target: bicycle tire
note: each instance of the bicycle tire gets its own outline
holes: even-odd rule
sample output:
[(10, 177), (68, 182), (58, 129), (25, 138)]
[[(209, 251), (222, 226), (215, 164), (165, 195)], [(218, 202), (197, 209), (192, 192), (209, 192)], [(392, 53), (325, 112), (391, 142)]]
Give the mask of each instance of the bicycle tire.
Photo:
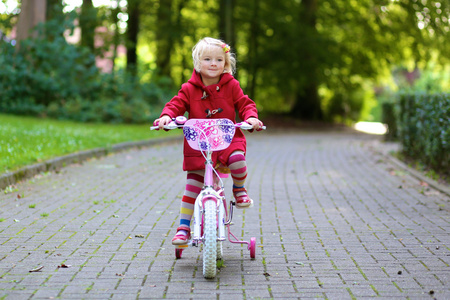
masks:
[(216, 261), (217, 255), (217, 225), (216, 202), (211, 200), (204, 202), (204, 229), (203, 262), (203, 276), (206, 278), (215, 278), (217, 271)]
[(222, 241), (218, 241), (217, 243), (216, 260), (223, 260), (223, 243)]

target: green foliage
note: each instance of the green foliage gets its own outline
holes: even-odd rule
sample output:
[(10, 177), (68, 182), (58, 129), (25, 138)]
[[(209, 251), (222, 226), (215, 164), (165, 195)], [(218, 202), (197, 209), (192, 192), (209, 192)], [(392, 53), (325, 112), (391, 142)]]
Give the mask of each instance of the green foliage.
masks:
[[(448, 91), (449, 77), (436, 78), (426, 69), (430, 60), (437, 64), (431, 68), (439, 68), (449, 63), (450, 43), (450, 29), (448, 23), (450, 1), (399, 0), (395, 1), (366, 0), (360, 1), (339, 0), (305, 1), (296, 0), (226, 1), (227, 7), (233, 9), (225, 23), (223, 0), (176, 0), (168, 1), (140, 0), (139, 7), (138, 76), (142, 81), (135, 83), (129, 74), (103, 75), (95, 68), (92, 51), (66, 44), (55, 34), (53, 40), (48, 35), (53, 30), (60, 30), (53, 19), (41, 40), (29, 42), (29, 54), (0, 49), (0, 62), (2, 66), (1, 85), (0, 96), (9, 104), (0, 107), (1, 111), (44, 115), (81, 120), (117, 122), (137, 122), (150, 119), (173, 94), (154, 79), (156, 74), (169, 74), (177, 87), (188, 79), (192, 71), (191, 48), (203, 36), (231, 36), (230, 44), (238, 59), (238, 77), (245, 92), (249, 94), (263, 113), (296, 111), (302, 115), (314, 114), (324, 119), (343, 121), (363, 119), (374, 102), (373, 88), (397, 66), (404, 66), (408, 70), (418, 69), (424, 73), (416, 87), (429, 92)], [(116, 9), (110, 6), (101, 8), (86, 21), (84, 32), (94, 33), (93, 24), (100, 24), (117, 33), (123, 32), (124, 26), (118, 26), (118, 12), (130, 12), (120, 0)], [(10, 34), (10, 16), (0, 15), (0, 28)], [(105, 35), (105, 44), (95, 49), (95, 55), (107, 49), (111, 42)], [(320, 113), (309, 111), (308, 106), (322, 109)], [(164, 96), (156, 99), (146, 97), (151, 93)], [(151, 78), (156, 85), (141, 85)], [(43, 39), (50, 40), (51, 46), (45, 48)], [(114, 44), (118, 44), (121, 35), (115, 34)], [(10, 58), (4, 59), (4, 53), (9, 53)], [(129, 43), (122, 43), (131, 50)], [(301, 107), (299, 101), (308, 104)], [(141, 72), (144, 68), (152, 72)], [(317, 98), (317, 89), (321, 97)]]
[(448, 172), (450, 169), (450, 94), (446, 93), (433, 94), (417, 93), (402, 93), (399, 97), (398, 130), (399, 138), (403, 147), (404, 153), (408, 156), (418, 160), (438, 171)]
[[(278, 1), (242, 1), (236, 7), (236, 28), (242, 28), (238, 33), (238, 57), (241, 69), (239, 73), (242, 84), (263, 110), (281, 109), (289, 112), (302, 98), (295, 95), (307, 93), (310, 84), (315, 81), (319, 89), (321, 105), (325, 118), (333, 120), (339, 119), (356, 120), (365, 117), (363, 111), (374, 105), (375, 97), (368, 92), (392, 69), (393, 65), (416, 63), (419, 68), (423, 68), (431, 57), (438, 57), (439, 64), (449, 63), (448, 55), (441, 55), (449, 52), (449, 31), (447, 19), (450, 7), (447, 3), (402, 0), (396, 1), (356, 1), (328, 0), (316, 2), (318, 6), (307, 12), (310, 18), (304, 17), (308, 1), (276, 0)], [(315, 22), (314, 26), (308, 26), (307, 21)]]
[(48, 116), (60, 119), (67, 119), (85, 122), (92, 122), (137, 123), (148, 122), (159, 116), (160, 110), (166, 99), (172, 95), (170, 84), (165, 84), (164, 79), (157, 83), (141, 83), (137, 78), (121, 71), (110, 74), (101, 73), (95, 65), (95, 56), (86, 48), (68, 44), (63, 35), (64, 31), (73, 29), (73, 17), (62, 16), (39, 26), (39, 38), (21, 41), (19, 50), (8, 43), (0, 43), (0, 96), (2, 100), (0, 104), (0, 112), (18, 114)]
[(0, 73), (0, 81), (2, 85), (0, 91), (0, 97), (4, 100), (1, 107), (2, 111), (19, 113), (22, 108), (18, 105), (14, 105), (14, 101), (19, 101), (28, 108), (25, 113), (41, 112), (49, 104), (60, 99), (71, 99), (78, 95), (84, 96), (96, 89), (95, 79), (97, 72), (97, 68), (85, 66), (91, 65), (95, 58), (83, 48), (68, 44), (63, 36), (64, 30), (72, 24), (69, 20), (52, 19), (44, 27), (41, 23), (38, 29), (39, 33), (39, 38), (21, 41), (19, 50), (9, 44), (2, 44), (0, 60), (3, 67)]
[(124, 124), (88, 124), (30, 117), (24, 117), (0, 114), (0, 173), (4, 173), (8, 171), (12, 171), (29, 164), (40, 162), (55, 157), (79, 151), (103, 147), (109, 147), (114, 144), (130, 141), (138, 141), (156, 137), (180, 134), (180, 132), (176, 132), (150, 131), (148, 125)]

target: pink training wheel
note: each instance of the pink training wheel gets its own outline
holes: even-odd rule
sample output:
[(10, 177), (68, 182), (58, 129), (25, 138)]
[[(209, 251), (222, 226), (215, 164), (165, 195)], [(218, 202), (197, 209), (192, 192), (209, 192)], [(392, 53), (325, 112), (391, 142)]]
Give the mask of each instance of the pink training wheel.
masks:
[(182, 253), (183, 249), (175, 249), (175, 253), (176, 259), (181, 259), (182, 255)]
[(253, 236), (250, 240), (250, 242), (248, 246), (250, 253), (250, 255), (251, 259), (255, 259), (256, 255), (256, 238), (254, 237)]

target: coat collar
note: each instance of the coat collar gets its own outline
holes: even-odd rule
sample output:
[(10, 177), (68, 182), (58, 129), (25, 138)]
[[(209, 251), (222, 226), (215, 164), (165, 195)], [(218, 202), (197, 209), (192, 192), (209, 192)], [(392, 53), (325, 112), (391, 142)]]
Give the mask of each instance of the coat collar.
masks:
[(231, 74), (227, 73), (222, 74), (218, 84), (215, 85), (205, 86), (202, 81), (200, 73), (198, 73), (194, 68), (191, 78), (187, 81), (190, 83), (195, 86), (200, 88), (205, 91), (207, 91), (211, 88), (216, 89), (217, 85), (220, 88), (234, 78)]

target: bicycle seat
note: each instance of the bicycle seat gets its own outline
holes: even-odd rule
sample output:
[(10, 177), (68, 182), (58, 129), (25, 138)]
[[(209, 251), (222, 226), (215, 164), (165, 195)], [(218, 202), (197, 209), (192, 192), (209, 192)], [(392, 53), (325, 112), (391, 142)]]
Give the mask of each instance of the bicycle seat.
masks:
[(235, 133), (235, 125), (230, 119), (190, 119), (184, 124), (183, 131), (184, 135), (190, 147), (196, 150), (203, 151), (219, 151), (228, 148), (231, 143)]

